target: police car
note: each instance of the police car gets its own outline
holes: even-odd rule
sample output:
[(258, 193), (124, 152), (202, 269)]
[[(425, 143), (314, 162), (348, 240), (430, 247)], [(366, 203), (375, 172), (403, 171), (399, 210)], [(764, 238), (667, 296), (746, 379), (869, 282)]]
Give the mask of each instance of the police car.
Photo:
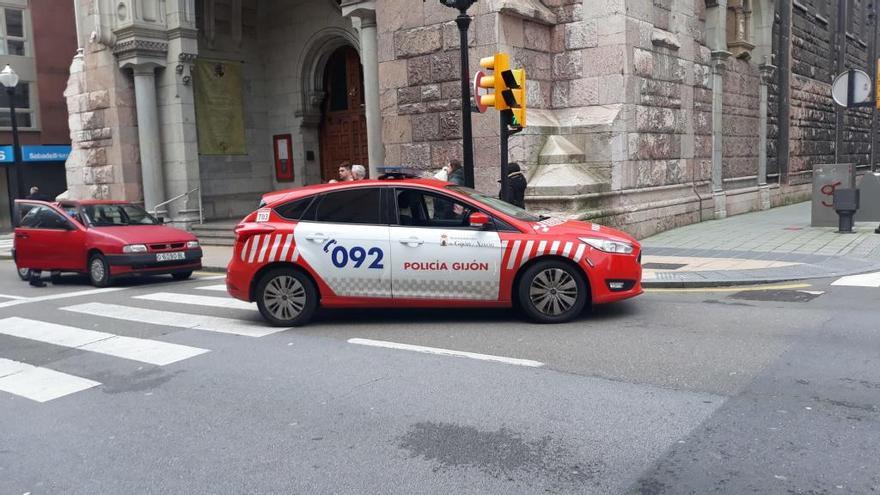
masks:
[(431, 179), (404, 179), (396, 180), (370, 180), (310, 186), (266, 194), (260, 207), (237, 225), (234, 252), (227, 271), (227, 290), (234, 298), (256, 302), (262, 315), (275, 326), (298, 326), (308, 323), (319, 306), (327, 308), (389, 307), (519, 307), (531, 320), (548, 323), (568, 321), (578, 316), (587, 305), (615, 302), (641, 294), (640, 245), (629, 235), (597, 224), (541, 217), (474, 190)]

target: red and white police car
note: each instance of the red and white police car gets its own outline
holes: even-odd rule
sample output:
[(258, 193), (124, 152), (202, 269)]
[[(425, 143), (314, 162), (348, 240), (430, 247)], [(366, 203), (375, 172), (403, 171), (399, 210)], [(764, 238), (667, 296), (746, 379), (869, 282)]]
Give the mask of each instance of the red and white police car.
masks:
[(297, 326), (309, 322), (317, 307), (517, 307), (537, 322), (564, 322), (578, 316), (586, 305), (618, 301), (641, 294), (640, 245), (630, 235), (596, 224), (539, 217), (519, 208), (464, 187), (430, 179), (401, 179), (397, 180), (369, 180), (311, 186), (266, 194), (260, 208), (237, 225), (234, 253), (227, 270), (227, 290), (234, 298), (257, 302), (261, 314), (275, 326)]

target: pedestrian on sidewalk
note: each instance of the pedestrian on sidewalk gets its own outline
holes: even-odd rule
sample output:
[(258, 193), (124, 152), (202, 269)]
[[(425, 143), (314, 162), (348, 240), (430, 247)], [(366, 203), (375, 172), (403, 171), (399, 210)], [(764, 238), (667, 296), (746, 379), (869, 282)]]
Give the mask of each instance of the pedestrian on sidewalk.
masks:
[(449, 161), (447, 167), (448, 173), (448, 177), (447, 179), (450, 183), (461, 186), (464, 185), (464, 174), (461, 162), (457, 159), (453, 159)]
[(30, 188), (30, 194), (24, 198), (30, 200), (43, 201), (51, 201), (50, 197), (40, 192), (39, 187), (35, 185)]
[(527, 181), (517, 162), (512, 162), (508, 164), (507, 186), (507, 194), (504, 198), (500, 192), (498, 197), (506, 202), (521, 208), (525, 208), (524, 201), (524, 196), (527, 185)]
[(351, 165), (351, 172), (353, 180), (358, 181), (356, 180), (361, 180), (365, 179), (366, 175), (366, 169), (363, 165), (357, 164)]

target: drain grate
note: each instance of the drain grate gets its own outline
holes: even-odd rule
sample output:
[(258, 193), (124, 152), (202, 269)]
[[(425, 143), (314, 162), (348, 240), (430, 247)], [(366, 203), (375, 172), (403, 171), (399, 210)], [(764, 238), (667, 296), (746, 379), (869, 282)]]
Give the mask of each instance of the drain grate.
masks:
[(757, 291), (744, 291), (735, 293), (727, 297), (734, 299), (756, 301), (781, 302), (809, 302), (823, 294), (822, 292), (814, 291), (792, 290), (761, 290)]
[(668, 270), (676, 270), (688, 265), (684, 264), (670, 263), (666, 263), (648, 262), (650, 263), (645, 263), (641, 266), (645, 269)]

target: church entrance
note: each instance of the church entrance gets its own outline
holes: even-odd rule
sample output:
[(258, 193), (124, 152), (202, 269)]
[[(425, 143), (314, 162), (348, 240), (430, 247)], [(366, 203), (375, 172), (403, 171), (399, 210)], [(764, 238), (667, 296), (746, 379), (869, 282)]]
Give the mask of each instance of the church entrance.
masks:
[(368, 167), (368, 153), (362, 70), (358, 54), (352, 46), (345, 46), (336, 50), (327, 61), (324, 76), (324, 87), (325, 97), (322, 106), (322, 116), (320, 128), (321, 174), (323, 182), (337, 178), (338, 164), (347, 161), (352, 164), (361, 164)]

